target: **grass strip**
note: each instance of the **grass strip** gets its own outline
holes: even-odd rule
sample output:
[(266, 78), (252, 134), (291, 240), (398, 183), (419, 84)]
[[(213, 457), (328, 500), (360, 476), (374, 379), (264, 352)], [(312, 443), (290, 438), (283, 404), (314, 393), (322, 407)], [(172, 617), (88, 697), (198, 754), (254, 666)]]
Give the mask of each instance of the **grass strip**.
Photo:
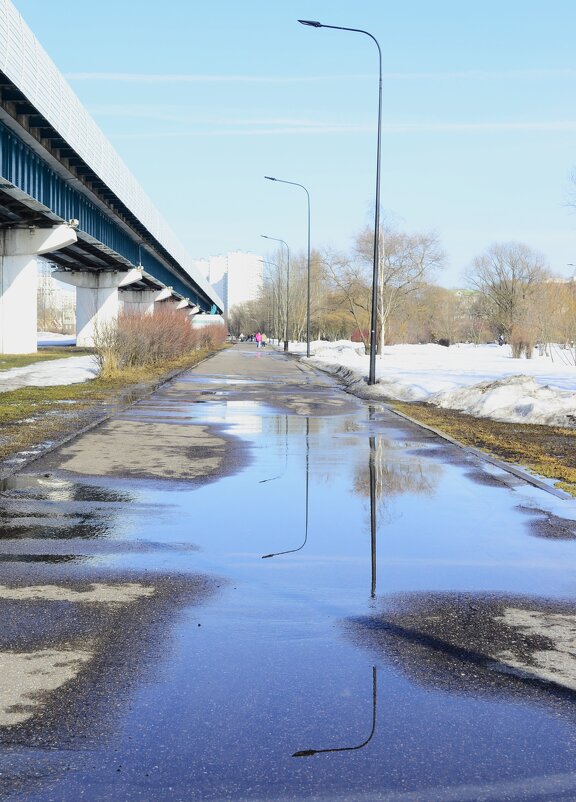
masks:
[(472, 446), (498, 458), (529, 470), (541, 476), (555, 480), (555, 485), (576, 497), (576, 429), (532, 424), (505, 423), (486, 418), (478, 418), (453, 410), (439, 408), (425, 403), (390, 402), (391, 406), (416, 420), (443, 432), (465, 445)]

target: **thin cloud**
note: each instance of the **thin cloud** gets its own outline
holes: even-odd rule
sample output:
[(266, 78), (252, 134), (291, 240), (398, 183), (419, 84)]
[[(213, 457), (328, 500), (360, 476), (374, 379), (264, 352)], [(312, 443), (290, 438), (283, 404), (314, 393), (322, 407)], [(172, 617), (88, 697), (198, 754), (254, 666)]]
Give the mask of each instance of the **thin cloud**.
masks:
[(436, 71), (418, 72), (390, 72), (383, 74), (383, 78), (402, 80), (419, 80), (472, 79), (489, 80), (535, 78), (576, 78), (576, 69), (568, 68), (564, 69), (535, 68), (527, 69), (495, 70)]
[[(214, 75), (179, 73), (134, 73), (112, 72), (71, 72), (64, 76), (70, 81), (98, 81), (144, 83), (290, 83), (304, 83), (352, 80), (373, 80), (374, 74), (283, 76), (261, 75)], [(494, 71), (486, 70), (402, 72), (385, 72), (382, 77), (386, 80), (489, 80), (536, 78), (559, 78), (576, 79), (576, 69), (540, 69), (529, 69), (499, 70)]]
[(502, 121), (462, 123), (447, 122), (435, 123), (395, 123), (383, 125), (383, 131), (389, 133), (445, 133), (495, 131), (495, 132), (518, 131), (576, 132), (576, 121), (536, 121), (514, 122)]
[(185, 74), (127, 73), (84, 72), (66, 73), (66, 79), (73, 81), (100, 81), (146, 83), (301, 83), (350, 80), (363, 80), (374, 76), (364, 75), (330, 75), (308, 76), (281, 76), (259, 75), (215, 75)]
[(161, 132), (147, 132), (123, 133), (114, 135), (113, 139), (173, 139), (227, 136), (233, 136), (237, 137), (248, 136), (300, 135), (321, 134), (358, 134), (371, 133), (376, 130), (376, 125), (365, 125), (319, 124), (317, 125), (297, 125), (268, 127), (263, 125), (254, 127), (201, 129), (193, 131), (188, 130), (177, 132), (173, 131)]
[[(369, 133), (376, 129), (375, 121), (363, 122), (344, 122), (324, 121), (290, 117), (258, 117), (221, 120), (213, 116), (205, 117), (197, 116), (195, 112), (184, 113), (177, 107), (148, 104), (95, 104), (89, 108), (94, 115), (118, 118), (141, 118), (182, 124), (187, 127), (179, 131), (152, 133), (143, 132), (145, 136), (169, 136), (173, 137), (204, 136), (253, 135), (335, 133)], [(500, 121), (465, 122), (451, 121), (429, 122), (425, 121), (411, 122), (383, 122), (383, 133), (394, 134), (493, 132), (519, 132), (523, 131), (562, 132), (576, 132), (576, 120)]]
[[(192, 131), (141, 132), (117, 134), (115, 139), (176, 139), (205, 137), (246, 136), (308, 135), (327, 134), (373, 134), (377, 127), (373, 124), (310, 123), (294, 122), (290, 124), (275, 124), (272, 120), (259, 124), (252, 122), (238, 127), (238, 122), (230, 126), (202, 128)], [(403, 134), (425, 134), (495, 132), (576, 132), (576, 120), (572, 121), (524, 122), (446, 123), (392, 123), (383, 125), (383, 133), (388, 135)]]

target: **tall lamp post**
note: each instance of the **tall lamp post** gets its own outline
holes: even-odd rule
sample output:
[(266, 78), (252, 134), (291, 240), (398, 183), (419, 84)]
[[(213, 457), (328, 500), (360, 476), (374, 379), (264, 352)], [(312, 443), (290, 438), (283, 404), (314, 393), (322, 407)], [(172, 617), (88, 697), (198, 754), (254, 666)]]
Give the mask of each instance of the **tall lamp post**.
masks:
[(286, 291), (286, 303), (285, 324), (285, 328), (284, 351), (288, 352), (289, 334), (289, 288), (290, 266), (290, 256), (288, 244), (283, 240), (265, 235), (261, 235), (261, 237), (282, 243), (287, 248), (287, 268)]
[(356, 32), (366, 35), (372, 39), (378, 49), (379, 61), (379, 87), (378, 110), (377, 147), (376, 174), (375, 212), (372, 287), (370, 347), (370, 357), (368, 385), (376, 384), (375, 370), (376, 362), (378, 310), (378, 282), (379, 260), (379, 242), (380, 226), (379, 222), (380, 208), (380, 163), (381, 141), (382, 91), (382, 57), (380, 45), (377, 40), (372, 34), (365, 30), (324, 24), (314, 20), (298, 20), (302, 25), (318, 28), (327, 28), (345, 31)]
[(276, 178), (275, 177), (265, 176), (265, 179), (296, 186), (301, 188), (305, 191), (307, 198), (307, 304), (306, 327), (307, 353), (307, 357), (310, 357), (310, 299), (311, 295), (310, 284), (311, 280), (310, 275), (310, 196), (308, 190), (304, 185), (294, 182)]

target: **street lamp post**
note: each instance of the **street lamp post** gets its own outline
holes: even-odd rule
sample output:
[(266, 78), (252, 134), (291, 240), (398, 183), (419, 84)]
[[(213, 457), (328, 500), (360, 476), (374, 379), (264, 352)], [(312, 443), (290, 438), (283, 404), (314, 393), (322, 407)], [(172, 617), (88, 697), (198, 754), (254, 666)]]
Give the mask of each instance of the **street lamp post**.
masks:
[(324, 24), (314, 20), (298, 20), (302, 25), (318, 28), (327, 28), (360, 33), (366, 35), (372, 39), (378, 49), (379, 63), (379, 87), (378, 110), (377, 145), (375, 207), (374, 240), (372, 288), (371, 321), (370, 344), (370, 358), (368, 384), (371, 385), (376, 383), (375, 371), (377, 343), (378, 305), (379, 242), (380, 228), (379, 218), (380, 214), (380, 163), (381, 141), (382, 91), (382, 57), (380, 45), (377, 40), (372, 34), (365, 30)]
[(261, 235), (261, 237), (282, 243), (287, 248), (287, 268), (286, 291), (286, 303), (285, 324), (285, 328), (284, 351), (288, 352), (289, 334), (289, 288), (290, 266), (290, 256), (288, 244), (283, 240), (265, 235)]
[(308, 190), (304, 185), (294, 182), (276, 178), (275, 177), (265, 176), (266, 179), (269, 180), (296, 186), (301, 188), (305, 191), (307, 198), (307, 304), (306, 325), (307, 357), (310, 357), (310, 304), (311, 292), (310, 283), (311, 281), (310, 272), (310, 196)]

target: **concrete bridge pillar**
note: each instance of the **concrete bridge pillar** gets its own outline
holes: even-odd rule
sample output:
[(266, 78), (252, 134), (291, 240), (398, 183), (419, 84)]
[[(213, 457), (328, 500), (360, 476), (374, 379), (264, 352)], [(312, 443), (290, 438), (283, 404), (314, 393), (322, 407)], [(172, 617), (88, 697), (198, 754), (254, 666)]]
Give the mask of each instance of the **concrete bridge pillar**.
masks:
[(75, 243), (77, 239), (75, 232), (67, 223), (50, 228), (8, 229), (0, 232), (0, 353), (13, 354), (35, 353), (37, 349), (37, 257), (42, 254), (55, 251)]
[(100, 328), (116, 320), (119, 313), (119, 288), (141, 280), (142, 275), (140, 270), (134, 268), (127, 271), (101, 272), (75, 271), (56, 271), (53, 276), (61, 281), (76, 286), (76, 340), (78, 346), (90, 347), (94, 345), (95, 332)]
[(122, 306), (122, 310), (127, 313), (136, 313), (153, 314), (154, 310), (155, 304), (172, 296), (172, 291), (166, 287), (160, 290), (125, 290), (120, 293), (120, 298)]
[(163, 300), (161, 306), (167, 309), (178, 310), (189, 310), (190, 306), (190, 302), (184, 299), (179, 300), (178, 298), (172, 297), (165, 300)]

